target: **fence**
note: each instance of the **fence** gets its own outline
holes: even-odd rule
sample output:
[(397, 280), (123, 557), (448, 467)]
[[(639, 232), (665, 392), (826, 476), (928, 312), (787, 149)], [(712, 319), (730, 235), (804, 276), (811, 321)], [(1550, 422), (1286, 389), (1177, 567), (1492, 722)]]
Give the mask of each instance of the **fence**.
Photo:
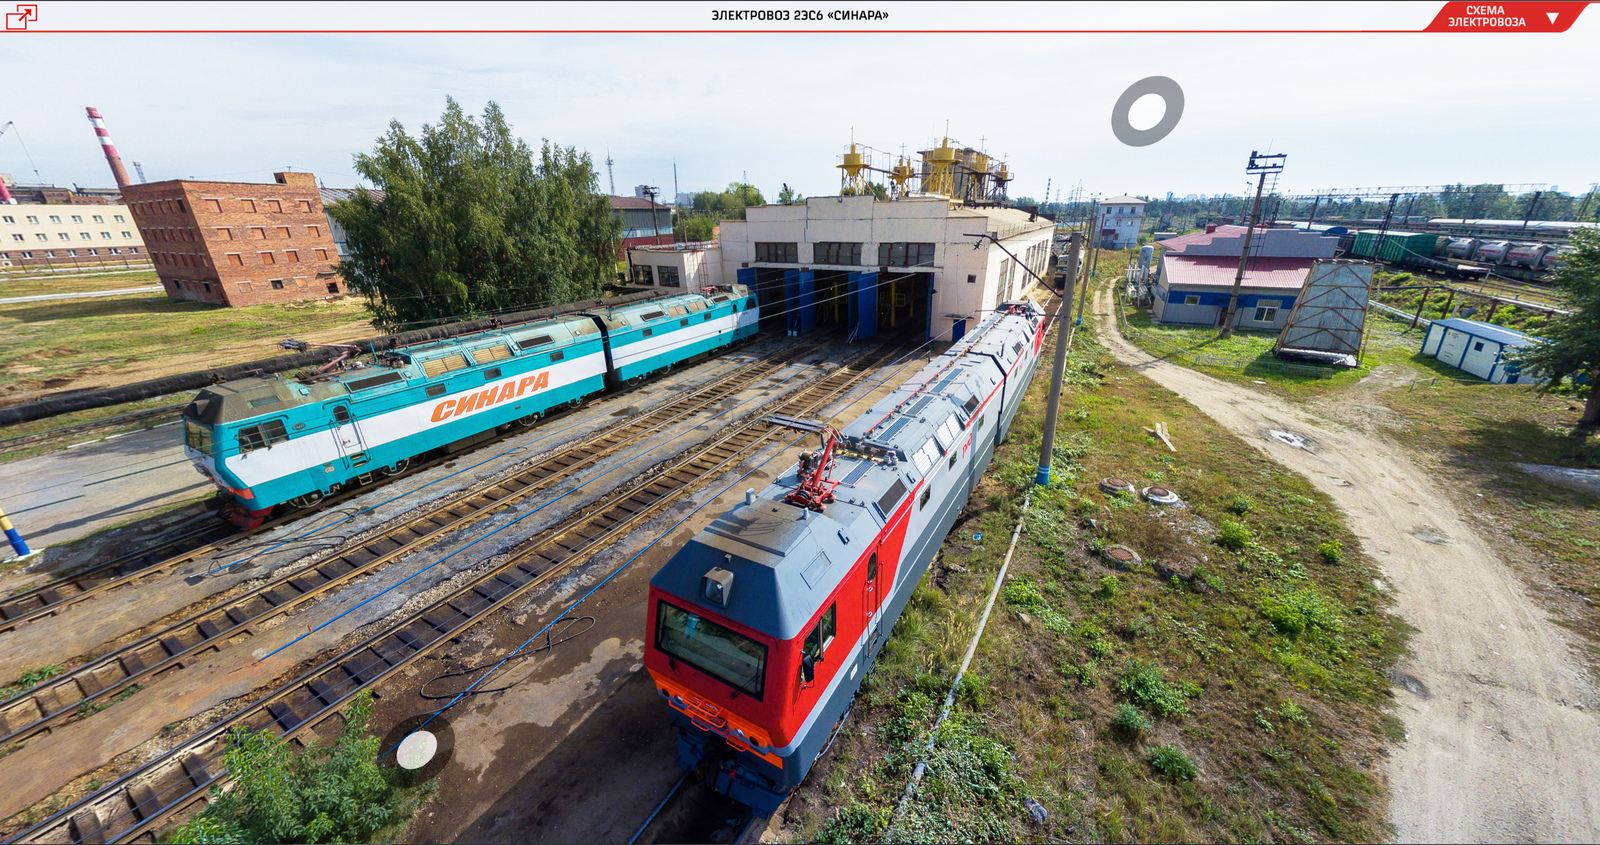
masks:
[(1316, 378), (1326, 378), (1345, 372), (1345, 368), (1286, 362), (1261, 356), (1250, 358), (1214, 355), (1195, 352), (1155, 334), (1133, 326), (1126, 320), (1125, 303), (1121, 295), (1116, 295), (1114, 307), (1119, 326), (1124, 336), (1161, 358), (1193, 366), (1205, 366), (1237, 370), (1241, 372), (1276, 372), (1286, 375)]

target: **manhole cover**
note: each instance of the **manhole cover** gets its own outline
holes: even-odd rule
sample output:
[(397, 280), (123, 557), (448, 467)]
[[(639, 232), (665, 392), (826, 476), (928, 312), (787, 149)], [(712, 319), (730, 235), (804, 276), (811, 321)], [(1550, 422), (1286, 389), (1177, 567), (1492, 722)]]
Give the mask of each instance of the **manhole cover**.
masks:
[(1180, 500), (1179, 496), (1169, 489), (1157, 486), (1146, 487), (1142, 492), (1144, 497), (1151, 502), (1160, 505), (1176, 505)]
[(1119, 545), (1115, 545), (1106, 548), (1102, 553), (1116, 568), (1126, 570), (1142, 562), (1142, 558), (1131, 548)]
[(1267, 429), (1266, 436), (1270, 439), (1304, 450), (1310, 451), (1315, 442), (1303, 435), (1290, 431), (1278, 429)]
[(1133, 490), (1133, 485), (1129, 481), (1119, 478), (1113, 477), (1103, 478), (1099, 485), (1102, 491), (1109, 494), (1115, 494), (1125, 492), (1129, 492)]

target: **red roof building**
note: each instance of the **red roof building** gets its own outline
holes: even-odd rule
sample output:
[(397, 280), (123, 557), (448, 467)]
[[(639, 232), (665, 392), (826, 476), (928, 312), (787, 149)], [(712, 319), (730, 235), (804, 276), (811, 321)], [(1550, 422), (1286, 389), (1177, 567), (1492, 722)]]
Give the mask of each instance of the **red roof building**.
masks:
[[(1245, 241), (1246, 226), (1212, 226), (1203, 231), (1159, 241), (1162, 252), (1159, 272), (1152, 287), (1153, 317), (1161, 323), (1218, 326), (1227, 310)], [(1234, 328), (1281, 331), (1290, 309), (1304, 287), (1310, 268), (1319, 259), (1334, 257), (1339, 239), (1294, 229), (1257, 229), (1252, 235), (1234, 323)]]

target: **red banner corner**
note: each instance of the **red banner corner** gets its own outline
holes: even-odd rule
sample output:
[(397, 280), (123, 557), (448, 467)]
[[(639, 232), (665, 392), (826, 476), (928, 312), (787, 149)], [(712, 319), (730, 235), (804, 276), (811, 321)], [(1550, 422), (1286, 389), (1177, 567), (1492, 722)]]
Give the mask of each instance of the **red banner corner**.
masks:
[(1567, 31), (1589, 2), (1565, 2), (1532, 0), (1521, 2), (1447, 2), (1424, 32), (1500, 32), (1558, 33)]

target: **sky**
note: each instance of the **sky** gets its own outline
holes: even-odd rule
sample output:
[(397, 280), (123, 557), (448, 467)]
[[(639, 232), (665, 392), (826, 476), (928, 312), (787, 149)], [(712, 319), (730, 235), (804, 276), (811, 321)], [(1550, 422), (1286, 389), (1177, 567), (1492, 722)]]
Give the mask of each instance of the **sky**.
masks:
[[(278, 169), (313, 171), (330, 188), (362, 184), (352, 162), (396, 119), (412, 132), (438, 118), (449, 95), (473, 113), (496, 100), (520, 136), (585, 149), (594, 157), (604, 191), (609, 153), (618, 194), (642, 183), (682, 191), (717, 189), (745, 177), (772, 199), (784, 183), (809, 196), (838, 193), (838, 158), (852, 139), (888, 153), (920, 150), (944, 135), (1004, 158), (1015, 175), (1011, 196), (1064, 196), (1080, 183), (1086, 195), (1243, 194), (1252, 189), (1243, 168), (1251, 151), (1288, 153), (1280, 191), (1476, 182), (1541, 183), (1579, 194), (1600, 178), (1594, 139), (1600, 136), (1600, 10), (1592, 10), (1564, 34), (1393, 34), (1041, 33), (1038, 29), (1271, 28), (1422, 28), (1441, 3), (1009, 4), (828, 3), (516, 4), (74, 3), (42, 0), (36, 32), (6, 34), (0, 45), (0, 123), (15, 122), (0, 138), (0, 169), (25, 182), (106, 186), (113, 183), (83, 108), (98, 106), (126, 163), (141, 162), (146, 177), (268, 182)], [(1112, 106), (1130, 85), (1149, 76), (1169, 76), (1185, 93), (1182, 117), (1167, 138), (1146, 147), (1125, 146), (1111, 133)], [(808, 25), (714, 21), (714, 10), (831, 10), (840, 8), (886, 11), (883, 22), (812, 24), (823, 32), (727, 31)], [(368, 28), (718, 30), (711, 32), (563, 33), (51, 32), (73, 30)], [(1136, 129), (1155, 123), (1162, 103), (1147, 96), (1131, 112)], [(882, 30), (977, 28), (1033, 32), (891, 33)]]

